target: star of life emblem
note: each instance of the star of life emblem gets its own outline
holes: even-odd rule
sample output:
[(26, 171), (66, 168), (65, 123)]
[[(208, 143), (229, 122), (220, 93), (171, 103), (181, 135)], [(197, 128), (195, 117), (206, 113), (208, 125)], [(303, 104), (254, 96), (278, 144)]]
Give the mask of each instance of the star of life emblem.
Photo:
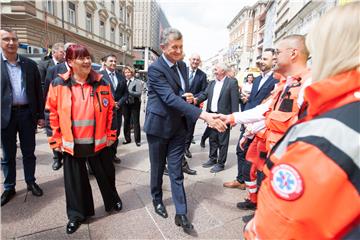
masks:
[(303, 194), (304, 190), (304, 183), (302, 178), (298, 171), (293, 167), (287, 164), (280, 164), (272, 168), (271, 173), (271, 186), (275, 194), (282, 199), (292, 201), (290, 200), (295, 200), (299, 198)]
[(106, 98), (103, 98), (102, 103), (103, 101), (103, 106), (106, 107), (108, 106), (109, 102), (110, 101)]

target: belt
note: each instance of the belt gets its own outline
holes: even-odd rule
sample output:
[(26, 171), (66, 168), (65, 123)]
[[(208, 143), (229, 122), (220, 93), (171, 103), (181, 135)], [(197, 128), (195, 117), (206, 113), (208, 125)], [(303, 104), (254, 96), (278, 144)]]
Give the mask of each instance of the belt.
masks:
[(14, 105), (12, 106), (12, 110), (18, 110), (25, 109), (29, 108), (29, 104), (26, 104), (22, 105)]

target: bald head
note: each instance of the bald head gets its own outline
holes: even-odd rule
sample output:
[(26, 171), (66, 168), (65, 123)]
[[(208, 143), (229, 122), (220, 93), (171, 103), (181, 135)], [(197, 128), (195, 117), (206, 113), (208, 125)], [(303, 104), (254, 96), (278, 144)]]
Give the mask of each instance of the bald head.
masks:
[(191, 69), (196, 70), (199, 66), (201, 63), (201, 59), (199, 54), (195, 53), (193, 53), (189, 59), (189, 61)]

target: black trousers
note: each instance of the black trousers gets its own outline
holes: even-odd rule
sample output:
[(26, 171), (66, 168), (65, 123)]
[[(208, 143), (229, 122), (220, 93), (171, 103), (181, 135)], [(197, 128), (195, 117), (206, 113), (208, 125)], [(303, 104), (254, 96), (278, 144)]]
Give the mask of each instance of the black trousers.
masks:
[[(224, 166), (227, 158), (228, 149), (230, 133), (230, 128), (226, 128), (225, 132), (220, 133), (215, 129), (211, 129), (211, 132), (209, 138), (210, 147), (209, 154), (209, 159), (215, 161), (219, 164), (223, 166)], [(218, 155), (218, 151), (219, 149), (219, 153)]]
[(134, 136), (136, 144), (141, 142), (140, 125), (140, 120), (139, 122), (140, 116), (140, 110), (141, 102), (137, 99), (134, 100), (136, 101), (132, 104), (125, 104), (123, 113), (124, 115), (124, 136), (126, 141), (129, 142), (131, 141), (131, 131), (130, 126), (131, 120), (132, 120), (134, 131)]
[(191, 123), (191, 127), (190, 125), (186, 135), (185, 145), (185, 149), (190, 149), (191, 143), (193, 139), (194, 129), (195, 131), (196, 122), (192, 124)]
[(64, 178), (66, 202), (66, 208), (69, 221), (70, 220), (83, 221), (88, 217), (94, 215), (94, 206), (92, 192), (85, 163), (87, 159), (92, 168), (100, 190), (104, 203), (106, 211), (111, 211), (115, 204), (120, 201), (120, 199), (115, 186), (115, 169), (112, 160), (112, 155), (108, 148), (104, 148), (96, 156), (85, 158), (76, 158), (67, 153), (64, 153)]
[(113, 155), (113, 159), (116, 156), (118, 143), (119, 143), (118, 136), (119, 138), (122, 123), (123, 111), (123, 107), (120, 107), (120, 108), (116, 110), (116, 114), (117, 128), (117, 137), (115, 141), (110, 147), (111, 150)]

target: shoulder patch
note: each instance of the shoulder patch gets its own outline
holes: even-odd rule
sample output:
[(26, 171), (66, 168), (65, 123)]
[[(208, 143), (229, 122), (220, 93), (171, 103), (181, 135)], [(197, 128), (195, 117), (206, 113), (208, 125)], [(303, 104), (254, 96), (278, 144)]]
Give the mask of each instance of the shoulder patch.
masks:
[(295, 200), (301, 197), (304, 191), (304, 182), (302, 177), (296, 169), (290, 165), (286, 164), (280, 164), (273, 167), (271, 171), (270, 179), (271, 187), (275, 194), (280, 198), (284, 200), (291, 201)]

